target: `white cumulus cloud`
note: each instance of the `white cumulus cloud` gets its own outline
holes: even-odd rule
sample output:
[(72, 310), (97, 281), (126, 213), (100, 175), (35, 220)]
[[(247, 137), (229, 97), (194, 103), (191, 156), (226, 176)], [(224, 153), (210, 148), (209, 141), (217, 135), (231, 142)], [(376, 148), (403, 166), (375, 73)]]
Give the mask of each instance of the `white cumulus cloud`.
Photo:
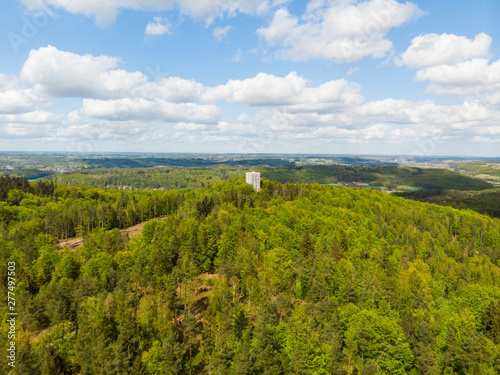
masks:
[(0, 74), (0, 114), (18, 114), (32, 111), (42, 106), (46, 106), (48, 104), (46, 100), (33, 93), (32, 89), (26, 87), (20, 83), (17, 77), (9, 76), (4, 74)]
[(17, 114), (0, 114), (0, 140), (5, 139), (34, 139), (39, 140), (54, 134), (60, 125), (61, 118), (49, 112), (36, 110), (35, 111)]
[(317, 87), (307, 87), (308, 80), (300, 76), (294, 71), (284, 77), (280, 77), (264, 73), (260, 73), (255, 77), (242, 80), (229, 80), (226, 84), (206, 89), (202, 99), (208, 101), (224, 100), (228, 102), (249, 106), (261, 106), (265, 107), (278, 106), (286, 106), (288, 111), (310, 111), (336, 108), (363, 102), (364, 98), (360, 94), (360, 85), (343, 80), (335, 80), (329, 81)]
[(168, 20), (168, 19), (160, 17), (155, 17), (154, 20), (148, 23), (145, 30), (145, 35), (150, 36), (157, 36), (165, 34), (171, 34), (171, 26)]
[(32, 50), (21, 71), (21, 78), (34, 86), (35, 92), (48, 96), (57, 97), (81, 97), (104, 98), (117, 98), (130, 95), (133, 89), (139, 85), (148, 81), (145, 75), (139, 72), (129, 72), (116, 68), (119, 62), (117, 58), (105, 56), (80, 55), (68, 52), (61, 51), (50, 45), (36, 50)]
[(20, 114), (0, 114), (0, 123), (9, 123), (14, 124), (14, 123), (37, 124), (41, 124), (54, 122), (58, 121), (59, 117), (55, 115), (50, 112), (44, 111), (33, 111), (29, 112)]
[[(431, 92), (464, 97), (482, 90), (488, 95), (465, 100), (456, 105), (436, 105), (433, 100), (413, 101), (389, 98), (366, 103), (359, 84), (342, 79), (334, 79), (317, 85), (295, 72), (282, 76), (263, 73), (244, 79), (232, 79), (216, 86), (206, 86), (194, 80), (177, 77), (166, 77), (149, 81), (141, 72), (129, 72), (117, 68), (120, 62), (117, 58), (105, 56), (79, 55), (48, 46), (31, 52), (22, 70), (20, 78), (0, 74), (0, 138), (51, 140), (55, 142), (78, 142), (78, 136), (88, 140), (89, 147), (105, 147), (107, 140), (121, 144), (133, 138), (140, 142), (161, 142), (174, 139), (179, 142), (225, 142), (242, 145), (242, 150), (261, 152), (282, 142), (311, 142), (315, 144), (334, 142), (359, 143), (406, 143), (430, 137), (434, 140), (458, 139), (471, 140), (497, 135), (500, 119), (500, 61), (492, 62), (481, 58), (431, 66), (418, 70), (416, 79), (429, 81)], [(66, 116), (58, 116), (38, 109), (48, 106), (47, 97), (83, 97), (83, 105)], [(219, 102), (231, 103), (231, 107), (257, 107), (250, 110), (253, 115), (240, 114), (234, 121), (217, 106)]]
[(201, 124), (190, 122), (189, 123), (185, 122), (179, 122), (174, 126), (174, 130), (182, 132), (184, 131), (191, 132), (195, 132), (203, 130), (208, 126), (205, 124)]
[(84, 99), (80, 115), (88, 117), (113, 121), (126, 121), (130, 120), (147, 121), (176, 122), (212, 123), (217, 121), (221, 114), (220, 109), (213, 105), (199, 105), (192, 103), (170, 103), (160, 99), (153, 100), (149, 100), (134, 98), (123, 98), (125, 99), (107, 100)]
[(437, 105), (431, 100), (420, 101), (416, 102), (405, 100), (397, 100), (389, 98), (383, 100), (370, 102), (354, 110), (352, 114), (355, 118), (361, 119), (363, 124), (379, 123), (382, 122), (402, 125), (419, 126), (429, 126), (439, 129), (466, 129), (481, 125), (495, 117), (495, 113), (483, 103), (479, 101), (465, 101), (460, 105)]
[(292, 102), (286, 107), (289, 112), (310, 112), (315, 111), (320, 113), (327, 112), (336, 111), (336, 109), (350, 107), (364, 103), (364, 97), (360, 94), (361, 86), (355, 83), (350, 82), (343, 79), (339, 79), (326, 82), (317, 87), (308, 87), (304, 89), (302, 93), (292, 100)]
[(426, 91), (432, 94), (441, 94), (459, 97), (480, 96), (500, 91), (500, 59), (490, 64), (487, 59), (479, 58), (474, 59), (449, 65), (440, 65), (431, 67), (417, 71), (415, 77), (417, 81), (429, 80), (431, 82)]
[(294, 71), (285, 77), (279, 77), (264, 73), (259, 73), (256, 77), (243, 80), (229, 80), (226, 84), (207, 89), (204, 98), (208, 101), (224, 100), (235, 103), (253, 106), (263, 106), (280, 105), (290, 103), (291, 99), (301, 93), (305, 88), (307, 80), (299, 76)]
[(395, 60), (396, 66), (407, 66), (411, 68), (420, 68), (446, 64), (450, 64), (466, 60), (476, 57), (485, 57), (489, 55), (492, 38), (485, 33), (481, 33), (475, 36), (473, 41), (464, 36), (460, 36), (445, 33), (440, 35), (436, 34), (427, 34), (416, 37), (411, 41), (410, 47)]
[(136, 88), (134, 92), (135, 96), (149, 100), (153, 100), (157, 97), (169, 102), (180, 103), (196, 102), (201, 100), (201, 97), (205, 90), (205, 87), (200, 83), (193, 80), (189, 80), (178, 77), (164, 77), (157, 81), (150, 81)]
[(424, 13), (412, 2), (400, 3), (394, 0), (374, 0), (366, 1), (348, 0), (335, 0), (325, 1), (313, 0), (308, 5), (306, 12), (301, 18), (291, 15), (286, 8), (278, 9), (269, 25), (257, 30), (257, 34), (270, 45), (278, 48), (277, 55), (282, 59), (298, 61), (307, 61), (313, 59), (325, 59), (340, 62), (352, 62), (368, 56), (379, 58), (383, 57), (393, 49), (392, 42), (385, 37), (388, 31), (420, 16)]

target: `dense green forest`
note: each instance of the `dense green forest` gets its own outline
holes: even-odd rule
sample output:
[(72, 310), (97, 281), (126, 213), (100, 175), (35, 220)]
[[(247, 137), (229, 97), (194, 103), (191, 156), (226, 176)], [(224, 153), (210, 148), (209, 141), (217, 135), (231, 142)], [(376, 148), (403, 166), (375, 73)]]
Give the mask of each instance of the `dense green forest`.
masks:
[(278, 168), (269, 168), (262, 171), (266, 178), (283, 183), (289, 182), (296, 183), (316, 183), (325, 184), (339, 182), (362, 182), (385, 186), (394, 187), (398, 185), (405, 185), (418, 187), (428, 189), (484, 190), (492, 187), (489, 183), (468, 177), (455, 172), (443, 169), (425, 169), (408, 167), (388, 166), (352, 166), (330, 165), (328, 166), (304, 166), (300, 167), (290, 166), (285, 166)]
[(125, 228), (147, 220), (174, 212), (183, 199), (183, 193), (179, 191), (164, 192), (146, 191), (122, 192), (115, 190), (101, 190), (88, 187), (71, 187), (63, 185), (55, 185), (51, 182), (38, 181), (31, 184), (24, 178), (18, 178), (6, 176), (0, 176), (0, 199), (5, 200), (0, 202), (0, 222), (5, 229), (12, 224), (28, 222), (54, 238), (62, 239), (89, 234), (96, 228), (102, 228), (106, 230), (117, 228)]
[(129, 189), (161, 189), (169, 190), (173, 189), (190, 188), (190, 189), (204, 187), (210, 183), (222, 181), (242, 175), (246, 169), (225, 167), (219, 167), (217, 168), (133, 168), (129, 169), (115, 168), (107, 169), (79, 170), (62, 174), (55, 174), (49, 178), (56, 183), (71, 185), (82, 185), (102, 188), (109, 187), (115, 187)]
[[(16, 263), (17, 365), (9, 374), (451, 374), (496, 374), (500, 373), (500, 221), (472, 212), (409, 200), (372, 190), (263, 181), (260, 193), (240, 179), (232, 179), (189, 191), (124, 191), (54, 185), (47, 181), (28, 184), (25, 179), (3, 178), (0, 208), (0, 252), (3, 295), (7, 295), (7, 261)], [(84, 245), (73, 251), (59, 248), (59, 239), (76, 235), (85, 238)], [(139, 235), (130, 239), (120, 233), (119, 229), (150, 219)], [(0, 344), (7, 350), (7, 324), (3, 324)], [(7, 369), (7, 356), (0, 356), (0, 368)], [(0, 305), (3, 318), (8, 314), (4, 298)]]
[(30, 180), (39, 179), (54, 174), (54, 172), (52, 171), (47, 171), (30, 168), (25, 168), (21, 169), (9, 170), (0, 172), (0, 175), (16, 177), (25, 177)]
[(459, 209), (470, 209), (474, 211), (494, 217), (500, 218), (500, 189), (490, 189), (478, 192), (469, 191), (443, 190), (432, 190), (424, 190), (413, 192), (399, 192), (394, 194), (399, 196), (424, 202), (430, 202)]
[[(330, 184), (342, 182), (347, 183), (357, 182), (362, 183), (368, 183), (372, 186), (383, 186), (394, 190), (399, 185), (405, 185), (428, 189), (484, 190), (493, 187), (489, 183), (451, 171), (442, 169), (426, 169), (391, 166), (349, 166), (337, 165), (315, 166), (295, 166), (291, 165), (274, 167), (253, 165), (254, 170), (260, 172), (264, 178), (282, 183), (309, 183)], [(67, 173), (54, 175), (50, 177), (56, 183), (72, 185), (84, 185), (96, 187), (125, 187), (142, 189), (147, 188), (157, 188), (170, 189), (203, 187), (213, 182), (221, 181), (240, 176), (247, 172), (249, 167), (225, 166), (223, 167), (199, 168), (159, 168), (105, 169), (79, 170)], [(244, 164), (254, 162), (246, 160)]]

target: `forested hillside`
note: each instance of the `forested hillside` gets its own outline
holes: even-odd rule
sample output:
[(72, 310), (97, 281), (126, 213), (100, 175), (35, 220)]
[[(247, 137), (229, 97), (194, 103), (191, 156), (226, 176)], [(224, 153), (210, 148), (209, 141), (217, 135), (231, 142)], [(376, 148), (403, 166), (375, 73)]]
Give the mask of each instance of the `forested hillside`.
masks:
[[(231, 162), (232, 167), (226, 166), (199, 168), (122, 168), (78, 170), (62, 174), (54, 174), (48, 178), (57, 183), (72, 185), (84, 185), (96, 187), (112, 187), (136, 189), (159, 189), (199, 188), (214, 182), (222, 181), (242, 175), (251, 168), (259, 172), (267, 179), (284, 183), (317, 183), (321, 184), (346, 183), (368, 183), (373, 186), (383, 186), (392, 189), (396, 189), (398, 185), (404, 185), (427, 189), (484, 190), (493, 187), (489, 183), (451, 171), (443, 169), (426, 169), (392, 166), (360, 166), (328, 165), (298, 166), (290, 165), (270, 167), (251, 163), (266, 162), (266, 160), (245, 160)], [(251, 166), (247, 167), (237, 166), (238, 163)], [(272, 164), (273, 160), (267, 160), (268, 164)]]
[[(123, 191), (55, 185), (50, 192), (41, 181), (27, 187), (25, 182), (13, 183), (0, 203), (0, 252), (3, 295), (7, 295), (7, 262), (16, 262), (17, 364), (10, 374), (417, 374), (496, 374), (500, 373), (500, 221), (476, 213), (408, 200), (371, 190), (263, 181), (262, 192), (256, 192), (241, 179), (233, 179), (190, 191)], [(129, 240), (116, 229), (150, 219), (141, 234)], [(74, 251), (59, 248), (59, 239), (76, 235), (85, 237), (84, 245)], [(7, 349), (7, 326), (3, 324), (0, 344)], [(5, 298), (1, 303), (2, 316), (8, 316)], [(0, 368), (7, 369), (7, 358), (1, 356)]]
[(161, 192), (147, 191), (121, 192), (117, 190), (105, 190), (82, 186), (78, 187), (71, 187), (63, 185), (55, 185), (51, 182), (38, 181), (30, 185), (26, 178), (0, 177), (0, 202), (0, 221), (5, 228), (16, 224), (30, 225), (57, 239), (62, 239), (89, 234), (95, 229), (101, 229), (125, 228), (147, 220), (174, 212), (181, 203), (184, 194), (180, 191)]
[(24, 168), (20, 169), (3, 171), (0, 171), (0, 175), (15, 177), (25, 177), (30, 180), (33, 180), (42, 178), (54, 174), (54, 172), (50, 171), (41, 170), (30, 168)]
[(83, 185), (102, 188), (108, 187), (134, 190), (137, 189), (162, 189), (166, 190), (188, 188), (190, 189), (204, 187), (210, 183), (223, 181), (228, 179), (240, 176), (244, 173), (244, 169), (240, 168), (216, 167), (218, 168), (138, 168), (126, 169), (118, 168), (106, 169), (78, 170), (73, 172), (53, 175), (49, 178), (56, 183), (71, 185)]
[(452, 190), (424, 190), (413, 192), (399, 192), (395, 194), (408, 199), (412, 199), (425, 202), (430, 202), (441, 205), (448, 206), (459, 209), (470, 209), (474, 211), (494, 217), (500, 218), (500, 189), (490, 189), (479, 192), (469, 191), (468, 192)]
[(327, 166), (286, 166), (275, 168), (270, 168), (263, 170), (263, 174), (269, 179), (284, 183), (288, 182), (297, 183), (316, 183), (325, 184), (337, 182), (364, 182), (382, 186), (393, 185), (406, 185), (428, 189), (484, 190), (493, 187), (489, 183), (453, 172), (445, 169), (425, 169), (409, 167), (387, 166), (357, 166), (329, 165)]

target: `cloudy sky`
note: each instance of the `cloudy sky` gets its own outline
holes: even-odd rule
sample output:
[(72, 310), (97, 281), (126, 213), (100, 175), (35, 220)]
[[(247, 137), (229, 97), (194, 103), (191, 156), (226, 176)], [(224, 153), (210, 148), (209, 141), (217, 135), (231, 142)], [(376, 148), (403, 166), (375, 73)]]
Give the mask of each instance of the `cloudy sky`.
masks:
[(372, 154), (500, 156), (500, 2), (496, 0), (417, 0), (404, 2), (399, 0), (2, 0), (0, 9), (0, 151), (44, 151), (99, 152), (108, 151)]

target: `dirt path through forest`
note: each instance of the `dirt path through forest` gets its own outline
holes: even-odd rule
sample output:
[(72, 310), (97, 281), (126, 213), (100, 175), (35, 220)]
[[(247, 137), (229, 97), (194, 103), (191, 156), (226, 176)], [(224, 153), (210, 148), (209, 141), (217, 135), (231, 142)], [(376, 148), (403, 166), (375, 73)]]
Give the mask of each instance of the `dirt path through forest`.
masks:
[[(71, 251), (75, 251), (79, 247), (83, 245), (84, 240), (79, 237), (74, 237), (76, 238), (71, 238), (63, 240), (58, 244), (63, 248), (67, 248), (71, 250)], [(125, 239), (130, 239), (136, 235), (142, 232), (143, 227), (148, 221), (143, 222), (128, 228), (122, 229), (120, 231)], [(167, 216), (161, 216), (156, 219), (162, 219)]]

